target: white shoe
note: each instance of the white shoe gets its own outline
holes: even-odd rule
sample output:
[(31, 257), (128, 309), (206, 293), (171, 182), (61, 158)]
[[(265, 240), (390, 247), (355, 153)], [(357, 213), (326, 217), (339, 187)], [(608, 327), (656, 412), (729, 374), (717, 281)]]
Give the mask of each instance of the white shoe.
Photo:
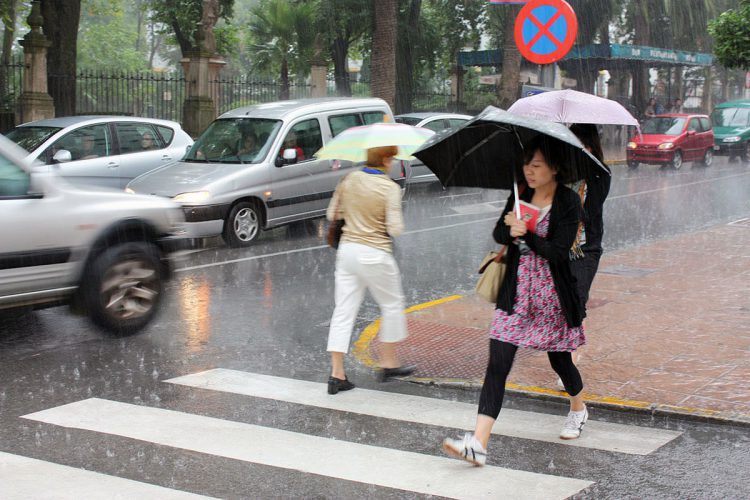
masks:
[(588, 418), (588, 412), (586, 406), (583, 411), (579, 412), (570, 411), (567, 417), (560, 434), (560, 438), (568, 440), (580, 437), (581, 432)]
[(559, 389), (565, 390), (565, 386), (560, 377), (558, 377), (557, 380), (557, 385)]
[(448, 438), (444, 439), (442, 446), (445, 453), (451, 456), (465, 460), (476, 466), (483, 466), (486, 462), (486, 451), (479, 441), (475, 437), (472, 433), (466, 433), (462, 439), (454, 439)]

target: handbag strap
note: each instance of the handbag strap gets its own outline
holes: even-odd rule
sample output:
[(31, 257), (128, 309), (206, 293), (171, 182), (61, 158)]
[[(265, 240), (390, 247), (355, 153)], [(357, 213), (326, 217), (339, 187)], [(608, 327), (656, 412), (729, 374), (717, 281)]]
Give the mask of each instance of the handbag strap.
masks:
[(507, 245), (503, 245), (496, 256), (493, 260), (493, 261), (497, 263), (501, 263), (507, 248)]

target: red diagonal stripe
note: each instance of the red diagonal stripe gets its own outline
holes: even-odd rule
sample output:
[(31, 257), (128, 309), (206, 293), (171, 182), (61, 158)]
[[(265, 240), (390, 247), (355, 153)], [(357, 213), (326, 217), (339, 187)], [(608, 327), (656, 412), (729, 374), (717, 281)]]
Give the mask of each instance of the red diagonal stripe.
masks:
[(535, 37), (528, 43), (528, 47), (531, 49), (534, 45), (541, 37), (546, 35), (551, 41), (559, 47), (562, 45), (562, 41), (556, 38), (549, 30), (562, 15), (562, 13), (559, 9), (556, 14), (550, 19), (546, 25), (542, 25), (540, 21), (532, 14), (529, 15), (529, 19), (538, 27), (539, 31)]

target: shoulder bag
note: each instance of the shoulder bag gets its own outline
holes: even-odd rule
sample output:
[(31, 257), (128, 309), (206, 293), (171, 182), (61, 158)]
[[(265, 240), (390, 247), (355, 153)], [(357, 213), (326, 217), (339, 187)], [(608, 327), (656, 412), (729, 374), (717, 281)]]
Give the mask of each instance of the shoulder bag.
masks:
[(475, 288), (476, 294), (493, 304), (496, 303), (500, 286), (504, 277), (506, 268), (505, 257), (506, 246), (503, 246), (498, 252), (494, 251), (490, 251), (485, 257), (481, 263), (478, 271), (480, 277)]

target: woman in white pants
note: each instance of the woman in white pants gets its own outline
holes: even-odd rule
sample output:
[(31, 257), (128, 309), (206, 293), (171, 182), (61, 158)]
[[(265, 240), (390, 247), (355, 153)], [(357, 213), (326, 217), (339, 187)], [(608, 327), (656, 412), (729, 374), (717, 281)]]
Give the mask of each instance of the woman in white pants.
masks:
[(367, 167), (349, 174), (339, 183), (327, 211), (327, 218), (331, 221), (344, 219), (345, 223), (337, 254), (335, 276), (335, 307), (331, 320), (327, 349), (331, 354), (332, 368), (328, 383), (328, 393), (332, 395), (355, 387), (348, 379), (344, 367), (344, 354), (348, 353), (354, 322), (367, 288), (381, 308), (382, 319), (379, 337), (381, 343), (380, 380), (384, 381), (394, 376), (406, 376), (414, 371), (414, 366), (402, 366), (396, 356), (395, 344), (405, 339), (407, 334), (403, 295), (399, 270), (392, 253), (391, 237), (399, 235), (403, 230), (400, 187), (387, 176), (394, 157), (399, 152), (395, 145), (368, 149)]

